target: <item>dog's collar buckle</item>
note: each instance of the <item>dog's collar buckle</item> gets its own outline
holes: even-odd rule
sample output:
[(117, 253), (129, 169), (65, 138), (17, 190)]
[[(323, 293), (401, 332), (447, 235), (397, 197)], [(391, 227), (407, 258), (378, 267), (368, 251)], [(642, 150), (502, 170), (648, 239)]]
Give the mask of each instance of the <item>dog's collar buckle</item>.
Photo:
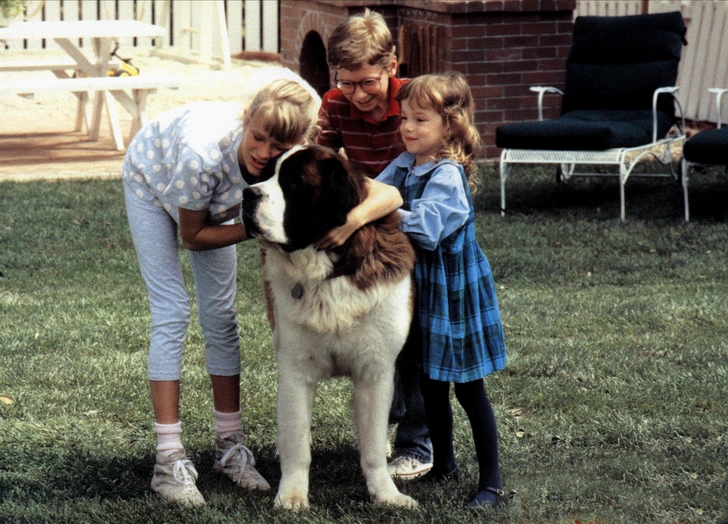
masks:
[(296, 300), (301, 298), (304, 294), (304, 289), (301, 283), (296, 283), (292, 289), (291, 292), (291, 297)]

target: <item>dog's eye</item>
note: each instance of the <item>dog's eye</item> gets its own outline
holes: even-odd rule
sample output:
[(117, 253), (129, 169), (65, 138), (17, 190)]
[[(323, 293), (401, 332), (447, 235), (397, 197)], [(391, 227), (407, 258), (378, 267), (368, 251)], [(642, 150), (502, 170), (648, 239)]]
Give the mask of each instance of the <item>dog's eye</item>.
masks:
[(292, 178), (288, 178), (284, 180), (283, 180), (281, 185), (283, 186), (281, 187), (287, 188), (292, 190), (296, 190), (298, 188), (298, 184), (296, 180)]

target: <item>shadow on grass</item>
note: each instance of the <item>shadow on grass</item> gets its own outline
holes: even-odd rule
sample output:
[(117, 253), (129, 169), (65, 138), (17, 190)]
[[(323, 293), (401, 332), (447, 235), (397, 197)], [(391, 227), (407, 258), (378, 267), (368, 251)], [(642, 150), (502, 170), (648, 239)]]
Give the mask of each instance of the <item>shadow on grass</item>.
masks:
[[(531, 216), (538, 215), (542, 218), (564, 218), (606, 221), (618, 220), (620, 215), (620, 199), (618, 178), (613, 177), (573, 178), (565, 182), (557, 182), (554, 168), (549, 165), (529, 168), (515, 167), (506, 181), (506, 216)], [(637, 220), (655, 222), (682, 222), (684, 218), (683, 196), (681, 182), (668, 178), (649, 178), (632, 176), (625, 184), (626, 220)], [(690, 179), (689, 192), (691, 222), (724, 222), (728, 217), (728, 207), (725, 203), (728, 196), (728, 176), (722, 166), (698, 170)], [(474, 200), (476, 210), (488, 213), (498, 213), (500, 209), (500, 184), (497, 165), (486, 165), (481, 168), (482, 185)]]
[[(149, 486), (154, 468), (154, 455), (150, 453), (139, 457), (122, 457), (114, 456), (104, 459), (84, 451), (68, 449), (64, 454), (53, 453), (48, 454), (36, 449), (34, 467), (22, 469), (21, 464), (29, 465), (29, 458), (19, 455), (14, 459), (10, 456), (0, 471), (0, 502), (11, 499), (41, 503), (53, 499), (57, 500), (78, 498), (103, 499), (110, 501), (130, 500), (150, 495)], [(364, 503), (369, 501), (365, 482), (359, 462), (359, 452), (354, 446), (342, 445), (327, 447), (326, 442), (312, 449), (312, 461), (310, 473), (310, 490), (312, 501), (321, 496), (324, 501), (331, 497)], [(188, 456), (193, 462), (199, 474), (197, 485), (204, 495), (212, 494), (237, 496), (241, 491), (225, 477), (213, 471), (214, 450), (196, 452), (188, 449)], [(273, 487), (269, 492), (255, 492), (263, 498), (270, 498), (271, 505), (280, 481), (280, 464), (274, 447), (270, 446), (253, 450), (256, 461), (256, 468)]]

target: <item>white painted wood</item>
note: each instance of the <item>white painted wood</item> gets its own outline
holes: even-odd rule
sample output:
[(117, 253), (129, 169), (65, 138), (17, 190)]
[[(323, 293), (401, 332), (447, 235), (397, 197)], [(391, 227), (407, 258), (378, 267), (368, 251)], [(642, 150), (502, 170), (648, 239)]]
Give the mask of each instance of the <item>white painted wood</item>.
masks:
[[(48, 70), (53, 71), (74, 70), (78, 69), (78, 63), (70, 60), (51, 60), (41, 59), (39, 60), (22, 60), (0, 61), (0, 72), (25, 71), (37, 71)], [(110, 68), (117, 68), (121, 65), (119, 61), (111, 61), (109, 64)]]
[(234, 54), (238, 53), (243, 50), (244, 29), (243, 10), (243, 0), (226, 0), (225, 4), (226, 8), (227, 28), (230, 52)]
[(166, 75), (138, 75), (140, 76), (117, 77), (89, 77), (58, 79), (49, 78), (43, 79), (13, 81), (0, 83), (0, 93), (25, 95), (39, 93), (56, 92), (101, 91), (105, 90), (112, 91), (139, 89), (153, 90), (160, 88), (179, 88), (182, 83), (181, 79)]
[(245, 50), (252, 51), (261, 51), (261, 22), (262, 18), (261, 7), (259, 0), (244, 0), (244, 7), (245, 30), (244, 39)]
[[(118, 19), (125, 20), (137, 20), (135, 13), (135, 5), (133, 1), (130, 1), (122, 1), (118, 3)], [(118, 39), (120, 50), (127, 49), (134, 46), (134, 37), (119, 37)]]
[[(135, 20), (165, 27), (164, 36), (119, 36), (120, 48), (125, 49), (131, 47), (164, 49), (170, 47), (170, 40), (175, 40), (175, 46), (182, 44), (182, 54), (192, 51), (204, 54), (204, 44), (200, 47), (199, 38), (207, 38), (204, 32), (209, 31), (212, 37), (211, 55), (220, 58), (225, 64), (225, 57), (243, 50), (278, 52), (279, 24), (279, 0), (28, 0), (27, 21), (47, 21), (110, 20), (116, 18), (123, 20)], [(17, 40), (7, 41), (0, 50), (58, 48), (57, 44), (51, 40), (33, 38), (21, 41)], [(205, 4), (218, 2), (223, 5), (202, 22), (193, 14)], [(193, 27), (197, 32), (197, 37), (183, 38), (180, 27)], [(170, 12), (173, 4), (175, 13), (175, 35), (170, 34), (172, 22)], [(79, 40), (79, 47), (86, 47), (91, 44)], [(227, 34), (227, 44), (223, 40), (223, 33)], [(220, 22), (222, 11), (224, 23)]]
[(269, 52), (278, 53), (279, 51), (278, 39), (279, 29), (279, 16), (278, 1), (262, 1), (263, 28), (262, 41), (263, 50)]
[(218, 46), (216, 56), (221, 59), (222, 62), (225, 67), (231, 67), (231, 53), (229, 44), (228, 31), (225, 12), (225, 5), (223, 0), (217, 0), (215, 3), (215, 13), (214, 11), (216, 32), (218, 37), (215, 41)]

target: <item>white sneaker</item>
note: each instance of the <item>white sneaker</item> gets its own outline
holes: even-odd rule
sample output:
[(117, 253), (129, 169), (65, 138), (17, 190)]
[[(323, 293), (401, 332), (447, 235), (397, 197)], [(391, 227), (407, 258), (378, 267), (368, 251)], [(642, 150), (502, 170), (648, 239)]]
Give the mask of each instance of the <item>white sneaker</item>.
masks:
[(204, 505), (205, 501), (195, 484), (198, 474), (192, 462), (187, 458), (184, 449), (167, 455), (158, 453), (150, 488), (152, 492), (156, 493), (166, 501), (180, 504), (190, 507), (198, 507)]
[(243, 488), (265, 490), (270, 489), (270, 485), (259, 473), (255, 468), (255, 460), (250, 450), (244, 446), (244, 437), (239, 433), (230, 436), (224, 439), (217, 439), (215, 453), (215, 462), (213, 468), (214, 471), (222, 473), (229, 477), (235, 483)]
[(406, 480), (412, 480), (421, 476), (428, 472), (432, 467), (434, 465), (430, 462), (422, 462), (415, 458), (407, 455), (400, 455), (392, 460), (388, 465), (388, 472), (391, 477), (395, 479)]

